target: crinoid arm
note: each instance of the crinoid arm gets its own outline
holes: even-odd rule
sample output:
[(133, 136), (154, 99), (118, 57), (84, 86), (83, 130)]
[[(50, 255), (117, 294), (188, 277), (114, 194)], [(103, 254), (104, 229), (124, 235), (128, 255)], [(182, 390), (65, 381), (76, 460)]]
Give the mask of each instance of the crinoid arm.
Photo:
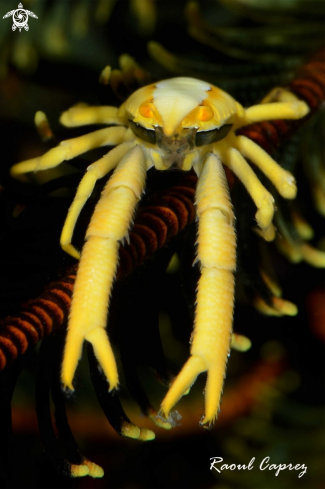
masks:
[(100, 199), (96, 207), (86, 234), (86, 242), (83, 248), (74, 289), (62, 368), (61, 380), (65, 388), (73, 389), (72, 383), (76, 367), (81, 354), (82, 346), (85, 339), (93, 345), (95, 355), (99, 362), (109, 383), (110, 391), (118, 386), (118, 375), (114, 355), (105, 329), (107, 320), (107, 309), (112, 285), (115, 277), (118, 259), (119, 242), (127, 236), (130, 225), (136, 205), (144, 189), (146, 173), (146, 166), (144, 154), (140, 146), (136, 145), (120, 161), (103, 191)]
[(191, 386), (201, 372), (207, 371), (207, 382), (205, 392), (205, 415), (200, 424), (212, 424), (216, 418), (218, 413), (231, 337), (234, 294), (234, 273), (236, 261), (236, 242), (234, 226), (234, 217), (229, 195), (227, 182), (222, 164), (216, 155), (209, 154), (204, 163), (199, 178), (196, 194), (197, 213), (199, 220), (198, 241), (198, 250), (197, 257), (201, 264), (201, 276), (198, 284), (196, 313), (194, 330), (192, 338), (191, 356), (173, 383), (161, 405), (161, 414), (167, 417), (171, 409), (180, 398)]

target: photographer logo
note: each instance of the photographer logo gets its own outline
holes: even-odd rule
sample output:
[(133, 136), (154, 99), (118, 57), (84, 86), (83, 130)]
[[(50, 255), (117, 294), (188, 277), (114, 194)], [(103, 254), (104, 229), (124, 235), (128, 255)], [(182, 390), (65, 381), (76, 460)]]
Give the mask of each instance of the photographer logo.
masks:
[(18, 28), (20, 33), (22, 28), (24, 28), (27, 32), (29, 29), (28, 22), (28, 18), (29, 16), (37, 19), (39, 18), (32, 12), (28, 10), (23, 9), (23, 7), (22, 3), (19, 3), (18, 8), (15, 10), (10, 11), (6, 13), (3, 17), (3, 19), (7, 18), (11, 16), (12, 16), (13, 21), (12, 30), (14, 31)]

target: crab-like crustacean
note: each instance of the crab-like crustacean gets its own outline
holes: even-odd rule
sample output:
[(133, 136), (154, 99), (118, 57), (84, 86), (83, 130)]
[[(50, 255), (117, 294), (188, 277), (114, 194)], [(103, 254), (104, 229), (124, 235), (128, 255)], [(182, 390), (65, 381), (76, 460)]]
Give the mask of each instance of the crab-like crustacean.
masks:
[(200, 424), (211, 424), (217, 417), (231, 335), (234, 294), (234, 273), (236, 266), (236, 242), (233, 212), (224, 167), (228, 167), (243, 183), (257, 207), (256, 219), (260, 233), (268, 240), (272, 240), (275, 234), (272, 222), (274, 211), (274, 199), (257, 177), (246, 158), (255, 164), (268, 178), (284, 198), (293, 199), (296, 194), (295, 178), (280, 166), (261, 148), (245, 136), (236, 136), (236, 129), (254, 122), (275, 119), (299, 119), (308, 113), (308, 106), (289, 92), (279, 88), (275, 102), (265, 99), (261, 104), (245, 109), (227, 93), (206, 82), (191, 78), (179, 77), (152, 84), (139, 89), (128, 98), (119, 109), (114, 107), (75, 107), (63, 113), (61, 119), (62, 124), (69, 127), (100, 123), (113, 126), (65, 141), (42, 156), (14, 165), (11, 170), (12, 176), (18, 177), (23, 174), (52, 168), (91, 149), (103, 146), (117, 146), (89, 167), (81, 181), (65, 222), (61, 237), (61, 246), (68, 253), (79, 260), (79, 254), (71, 242), (75, 225), (82, 208), (94, 189), (96, 181), (115, 169), (104, 189), (90, 222), (82, 252), (73, 294), (61, 375), (63, 386), (71, 390), (76, 368), (81, 355), (84, 339), (90, 342), (112, 390), (118, 387), (118, 373), (115, 359), (106, 331), (108, 303), (117, 267), (120, 242), (127, 238), (136, 206), (145, 188), (146, 171), (153, 166), (158, 170), (177, 169), (187, 171), (193, 167), (198, 176), (195, 202), (198, 222), (197, 255), (201, 270), (197, 291), (197, 300), (194, 331), (192, 336), (190, 357), (172, 384), (161, 406), (161, 415), (167, 418), (173, 406), (190, 387), (201, 372), (207, 371), (207, 382), (205, 392), (205, 414)]

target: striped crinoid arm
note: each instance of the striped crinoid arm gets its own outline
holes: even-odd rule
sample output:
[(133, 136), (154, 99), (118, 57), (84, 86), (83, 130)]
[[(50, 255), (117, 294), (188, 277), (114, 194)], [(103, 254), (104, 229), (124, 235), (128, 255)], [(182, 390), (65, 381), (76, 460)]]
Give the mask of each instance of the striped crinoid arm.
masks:
[(46, 289), (40, 297), (31, 300), (23, 304), (20, 311), (15, 315), (9, 316), (3, 320), (0, 329), (0, 370), (2, 370), (13, 362), (19, 356), (25, 353), (28, 348), (34, 345), (40, 340), (54, 331), (60, 328), (67, 318), (71, 301), (73, 287), (75, 279), (75, 270), (72, 266), (65, 276), (58, 280), (49, 284)]
[[(181, 180), (165, 190), (147, 199), (147, 203), (139, 210), (129, 237), (129, 243), (120, 247), (120, 260), (117, 275), (118, 281), (130, 273), (148, 257), (164, 246), (169, 240), (180, 232), (194, 220), (195, 212), (193, 201), (195, 191), (196, 179), (195, 175), (182, 176)], [(17, 357), (25, 353), (28, 348), (34, 345), (45, 336), (64, 327), (68, 317), (76, 274), (77, 264), (68, 269), (65, 275), (60, 279), (49, 284), (41, 296), (25, 303), (17, 314), (4, 319), (0, 327), (0, 370), (11, 364)]]

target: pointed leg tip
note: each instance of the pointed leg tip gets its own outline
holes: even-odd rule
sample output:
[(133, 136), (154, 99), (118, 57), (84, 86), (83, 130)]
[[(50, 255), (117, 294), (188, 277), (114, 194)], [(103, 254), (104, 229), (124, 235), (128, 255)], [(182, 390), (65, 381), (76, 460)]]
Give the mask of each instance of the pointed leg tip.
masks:
[(151, 411), (147, 413), (148, 417), (159, 427), (168, 430), (172, 428), (171, 424), (166, 420), (165, 416), (162, 416), (154, 410)]
[(72, 384), (72, 382), (67, 383), (67, 382), (62, 381), (61, 386), (63, 392), (66, 398), (70, 398), (74, 396), (75, 390)]
[(70, 244), (61, 244), (62, 249), (68, 254), (74, 258), (78, 260), (80, 260), (81, 254)]
[(264, 239), (265, 241), (270, 242), (274, 240), (276, 236), (276, 229), (272, 223), (271, 223), (268, 228), (262, 228), (260, 227), (255, 229), (256, 233)]
[(167, 420), (168, 418), (171, 407), (168, 409), (166, 405), (165, 400), (161, 403), (160, 409), (156, 417), (163, 420)]
[(118, 379), (110, 382), (109, 379), (106, 379), (109, 385), (109, 392), (114, 395), (119, 389), (119, 383)]
[(170, 429), (180, 424), (179, 422), (182, 418), (182, 416), (176, 410), (170, 413), (170, 409), (167, 409), (162, 406), (156, 417), (156, 420), (160, 420), (165, 425), (161, 427), (163, 427), (166, 429)]
[(166, 414), (159, 411), (159, 413), (154, 413), (150, 418), (157, 426), (164, 429), (169, 430), (172, 428), (172, 424), (168, 421), (168, 412), (166, 416)]
[(204, 428), (208, 430), (212, 429), (214, 425), (217, 418), (217, 415), (215, 414), (211, 416), (204, 415), (199, 424)]

